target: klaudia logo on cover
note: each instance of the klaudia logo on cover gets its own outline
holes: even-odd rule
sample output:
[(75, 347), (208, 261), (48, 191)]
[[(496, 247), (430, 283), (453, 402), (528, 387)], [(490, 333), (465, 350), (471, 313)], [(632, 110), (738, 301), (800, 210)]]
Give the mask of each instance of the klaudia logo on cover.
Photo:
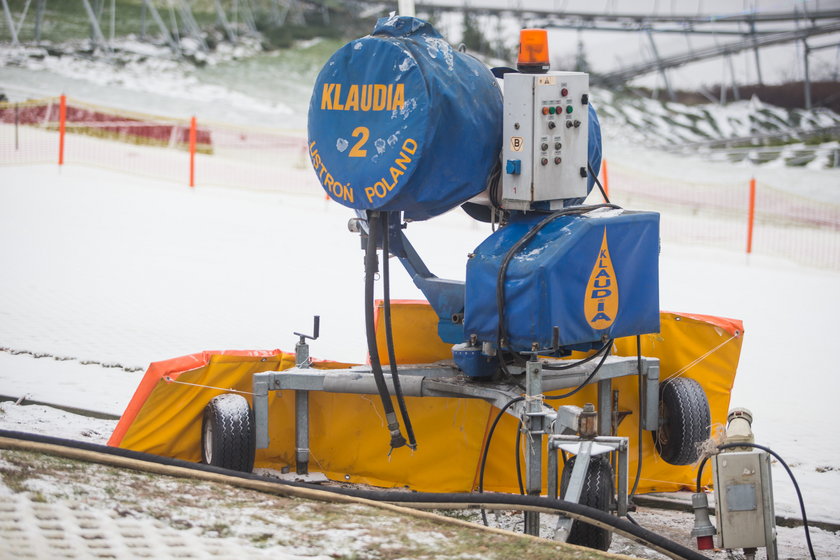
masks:
[(608, 328), (613, 324), (618, 310), (619, 298), (619, 290), (616, 276), (610, 255), (607, 236), (607, 232), (605, 227), (600, 248), (587, 284), (584, 299), (584, 314), (591, 327), (599, 330)]

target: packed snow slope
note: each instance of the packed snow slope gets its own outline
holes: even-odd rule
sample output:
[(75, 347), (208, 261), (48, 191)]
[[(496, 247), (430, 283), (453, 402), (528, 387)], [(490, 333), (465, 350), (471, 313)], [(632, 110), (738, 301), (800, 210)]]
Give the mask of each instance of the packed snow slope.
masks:
[[(358, 237), (346, 231), (349, 210), (316, 196), (299, 196), (183, 186), (81, 167), (0, 167), (0, 237), (5, 265), (0, 275), (0, 393), (119, 412), (136, 385), (140, 370), (149, 363), (202, 350), (282, 348), (292, 350), (296, 338), (291, 332), (309, 329), (314, 314), (322, 315), (321, 337), (312, 345), (313, 356), (357, 362), (365, 360), (362, 300), (363, 274)], [(753, 409), (757, 441), (775, 449), (793, 465), (813, 517), (840, 520), (834, 498), (840, 483), (840, 434), (832, 428), (835, 396), (840, 388), (831, 343), (838, 331), (835, 318), (840, 314), (840, 274), (703, 248), (664, 245), (661, 260), (661, 305), (663, 309), (743, 318), (746, 335), (731, 405)], [(412, 224), (406, 232), (434, 272), (444, 278), (463, 279), (466, 257), (490, 231), (457, 210), (426, 223)], [(775, 473), (779, 514), (798, 515), (793, 494), (782, 470)], [(396, 266), (391, 294), (396, 298), (422, 297), (406, 275)]]

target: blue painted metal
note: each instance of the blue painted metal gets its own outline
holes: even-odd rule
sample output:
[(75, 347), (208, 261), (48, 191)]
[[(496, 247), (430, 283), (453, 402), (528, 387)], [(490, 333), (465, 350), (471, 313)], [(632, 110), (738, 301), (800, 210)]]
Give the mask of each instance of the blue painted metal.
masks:
[(350, 42), (332, 56), (317, 78), (309, 110), (308, 128), (310, 157), (321, 184), (332, 199), (351, 208), (404, 212), (407, 219), (422, 220), (447, 211), (483, 191), (501, 147), (502, 101), (501, 92), (490, 70), (476, 59), (452, 48), (430, 24), (419, 19), (397, 16), (380, 19), (371, 35)]
[[(552, 347), (553, 327), (558, 327), (560, 347), (584, 349), (600, 345), (604, 339), (659, 331), (658, 278), (659, 214), (647, 212), (599, 211), (591, 214), (559, 217), (541, 231), (512, 258), (504, 280), (507, 350), (529, 352), (535, 342), (541, 348)], [(464, 332), (466, 336), (476, 335), (479, 342), (497, 343), (498, 319), (496, 289), (500, 266), (506, 254), (546, 214), (517, 214), (507, 226), (498, 230), (481, 244), (467, 264)], [(597, 266), (603, 266), (602, 243), (606, 235), (613, 274), (611, 290), (617, 282), (617, 312), (608, 328), (596, 328), (585, 315), (584, 304), (587, 297), (597, 295), (591, 283)]]
[[(464, 309), (465, 286), (463, 281), (442, 279), (433, 274), (424, 263), (401, 229), (399, 213), (392, 213), (389, 218), (389, 251), (398, 258), (416, 286), (420, 289), (438, 316), (438, 334), (444, 342), (455, 344), (463, 342), (465, 339), (462, 320)], [(458, 321), (452, 320), (457, 317)]]
[(453, 346), (453, 360), (458, 368), (468, 376), (475, 378), (481, 378), (492, 377), (497, 371), (499, 367), (499, 362), (496, 356), (488, 356), (482, 353), (480, 347), (472, 346), (465, 344), (460, 344)]

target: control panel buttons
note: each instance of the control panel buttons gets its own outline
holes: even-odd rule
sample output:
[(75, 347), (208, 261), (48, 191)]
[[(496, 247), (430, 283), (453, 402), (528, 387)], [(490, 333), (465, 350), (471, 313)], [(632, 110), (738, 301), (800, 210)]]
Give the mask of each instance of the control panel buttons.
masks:
[(542, 165), (544, 166), (548, 164), (548, 159), (544, 157), (540, 159)]
[(554, 158), (554, 161), (555, 165), (559, 165), (562, 161), (562, 158), (558, 156)]
[(553, 121), (549, 121), (548, 126), (549, 129), (553, 129), (556, 127), (556, 123)]
[(560, 150), (562, 147), (562, 143), (558, 141), (557, 140), (554, 144), (554, 149), (556, 150)]
[(541, 146), (541, 150), (543, 151), (547, 151), (548, 149), (548, 143), (542, 143)]
[(564, 97), (568, 96), (569, 91), (568, 90), (568, 89), (564, 87), (564, 88), (561, 89), (561, 96)]

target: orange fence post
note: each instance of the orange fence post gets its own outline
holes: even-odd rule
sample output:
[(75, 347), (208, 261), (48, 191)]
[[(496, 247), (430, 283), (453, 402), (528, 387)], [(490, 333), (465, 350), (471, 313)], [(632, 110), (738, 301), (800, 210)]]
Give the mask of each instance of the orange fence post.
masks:
[(754, 223), (755, 200), (756, 182), (754, 177), (750, 179), (749, 190), (749, 198), (748, 219), (747, 242), (747, 246), (746, 250), (747, 254), (751, 254), (752, 250), (753, 231)]
[(602, 172), (604, 192), (609, 199), (609, 190), (608, 169), (607, 160), (603, 158), (602, 163)]
[(197, 132), (196, 117), (193, 116), (190, 123), (189, 138), (190, 166), (189, 175), (189, 187), (195, 187), (195, 164), (196, 142)]
[(62, 94), (60, 97), (59, 116), (59, 145), (58, 164), (61, 166), (64, 162), (65, 131), (66, 117), (66, 95)]

